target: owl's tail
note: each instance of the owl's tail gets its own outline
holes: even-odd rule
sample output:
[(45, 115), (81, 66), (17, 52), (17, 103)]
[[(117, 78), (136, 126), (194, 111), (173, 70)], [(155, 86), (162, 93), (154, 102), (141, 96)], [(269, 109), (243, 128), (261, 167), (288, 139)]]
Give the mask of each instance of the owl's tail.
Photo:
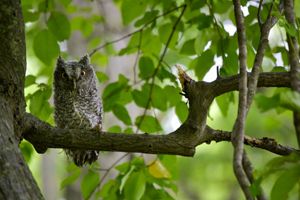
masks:
[(99, 151), (91, 150), (86, 151), (80, 150), (76, 150), (66, 149), (64, 150), (67, 156), (72, 158), (74, 163), (79, 167), (83, 167), (82, 166), (87, 164), (91, 164), (97, 160), (99, 155)]

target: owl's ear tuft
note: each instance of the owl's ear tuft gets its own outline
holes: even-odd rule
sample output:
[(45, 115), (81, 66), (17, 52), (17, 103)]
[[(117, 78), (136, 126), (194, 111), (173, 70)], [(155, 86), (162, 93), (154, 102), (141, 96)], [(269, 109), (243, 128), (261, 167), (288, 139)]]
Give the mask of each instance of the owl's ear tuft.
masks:
[(65, 65), (65, 62), (61, 56), (60, 55), (57, 59), (57, 66), (60, 66), (61, 67)]
[(85, 66), (89, 65), (90, 63), (90, 58), (88, 54), (86, 54), (86, 55), (82, 57), (79, 61), (79, 63)]

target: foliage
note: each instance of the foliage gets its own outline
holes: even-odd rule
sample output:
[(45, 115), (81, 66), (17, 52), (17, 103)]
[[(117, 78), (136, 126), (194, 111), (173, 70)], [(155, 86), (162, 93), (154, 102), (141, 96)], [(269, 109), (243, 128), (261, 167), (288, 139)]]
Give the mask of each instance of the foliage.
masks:
[[(106, 66), (110, 57), (117, 56), (134, 55), (136, 60), (132, 67), (134, 72), (133, 78), (120, 74), (116, 80), (110, 80), (109, 76), (105, 74), (103, 68), (97, 68), (97, 77), (101, 83), (105, 85), (102, 95), (105, 115), (109, 113), (119, 120), (121, 125), (113, 125), (108, 131), (132, 133), (141, 131), (151, 134), (164, 132), (165, 126), (161, 123), (165, 113), (175, 110), (176, 117), (183, 123), (188, 115), (187, 101), (180, 94), (181, 90), (172, 70), (172, 66), (177, 63), (181, 63), (199, 80), (206, 80), (213, 76), (215, 67), (220, 64), (220, 75), (224, 77), (236, 74), (238, 70), (237, 37), (234, 25), (235, 24), (232, 2), (225, 0), (220, 1), (214, 0), (203, 1), (181, 0), (174, 1), (142, 0), (135, 1), (125, 0), (114, 0), (115, 5), (120, 10), (123, 26), (130, 27), (133, 31), (125, 37), (129, 40), (126, 46), (120, 49), (114, 47), (114, 42), (107, 42), (115, 39), (108, 36), (98, 37), (98, 29), (110, 21), (93, 10), (93, 6), (97, 1), (77, 3), (69, 0), (50, 0), (46, 1), (36, 0), (24, 0), (22, 5), (26, 29), (26, 37), (28, 57), (32, 60), (29, 67), (29, 73), (26, 77), (26, 99), (29, 111), (41, 119), (53, 124), (53, 109), (49, 101), (51, 97), (52, 76), (56, 58), (60, 55), (70, 58), (66, 44), (74, 34), (79, 32), (82, 38), (87, 41), (88, 52), (93, 52), (92, 62), (94, 66)], [(132, 160), (112, 167), (118, 171), (116, 178), (109, 180), (103, 185), (99, 174), (93, 165), (86, 173), (73, 166), (68, 166), (69, 176), (62, 181), (61, 186), (63, 188), (77, 180), (83, 174), (81, 189), (84, 198), (88, 198), (92, 195), (106, 199), (176, 199), (177, 188), (175, 183), (178, 176), (174, 156), (160, 156), (154, 165), (146, 165), (142, 157), (134, 155)], [(281, 113), (287, 110), (300, 110), (299, 95), (288, 90), (277, 89), (267, 91), (261, 90), (255, 99), (258, 109), (262, 112), (273, 112)], [(255, 53), (259, 40), (259, 25), (257, 20), (258, 4), (254, 2), (241, 1), (246, 11), (245, 23), (247, 32), (248, 65), (250, 69), (253, 65)], [(271, 42), (266, 51), (262, 71), (285, 71), (289, 68), (287, 50), (283, 38)], [(276, 181), (271, 192), (271, 198), (286, 197), (290, 189), (296, 182), (299, 174), (294, 165), (284, 167), (287, 171), (282, 173)], [(231, 106), (237, 103), (234, 92), (217, 97), (216, 102), (224, 118), (233, 113)], [(299, 31), (290, 27), (283, 17), (277, 13), (280, 22), (273, 30), (275, 34), (284, 35), (285, 31), (299, 38)], [(263, 7), (262, 17), (266, 17), (272, 1), (267, 1)], [(271, 167), (268, 171), (264, 172), (260, 181), (271, 172), (278, 173), (283, 170), (275, 170)], [(23, 146), (24, 153), (30, 160), (30, 151), (28, 145)], [(133, 114), (128, 107), (133, 105), (141, 114)], [(288, 185), (287, 177), (295, 178)], [(284, 191), (276, 189), (287, 184)], [(98, 51), (92, 51), (104, 44)], [(279, 11), (275, 9), (274, 14)]]

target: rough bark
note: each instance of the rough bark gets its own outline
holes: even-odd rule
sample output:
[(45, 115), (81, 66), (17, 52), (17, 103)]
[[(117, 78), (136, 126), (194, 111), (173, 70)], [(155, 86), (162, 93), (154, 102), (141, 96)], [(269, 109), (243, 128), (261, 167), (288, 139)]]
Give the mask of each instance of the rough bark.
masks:
[[(216, 80), (210, 83), (200, 81), (196, 82), (191, 79), (186, 78), (184, 91), (189, 100), (190, 105), (188, 118), (185, 123), (174, 132), (164, 135), (134, 134), (109, 133), (105, 132), (99, 133), (95, 131), (72, 130), (55, 128), (44, 122), (29, 114), (25, 114), (25, 121), (24, 138), (33, 144), (35, 148), (38, 152), (43, 153), (49, 148), (71, 148), (86, 149), (88, 148), (97, 150), (108, 151), (140, 152), (144, 153), (161, 154), (171, 154), (189, 156), (193, 156), (195, 151), (195, 147), (203, 143), (208, 143), (212, 141), (229, 141), (231, 136), (230, 132), (221, 131), (212, 129), (206, 125), (207, 112), (212, 101), (215, 97), (227, 92), (238, 90), (238, 76), (223, 78), (220, 77)], [(292, 148), (283, 146), (279, 144), (273, 139), (267, 138), (257, 139), (246, 136), (244, 141), (246, 145), (267, 150), (276, 154), (285, 155), (298, 151)], [(259, 75), (258, 83), (258, 87), (290, 87), (289, 73), (263, 73)]]
[(18, 146), (21, 137), (23, 125), (23, 116), (25, 112), (25, 103), (23, 90), (24, 88), (24, 80), (26, 68), (26, 62), (24, 26), (22, 14), (19, 0), (3, 0), (0, 5), (0, 89), (0, 145), (1, 149), (0, 154), (0, 199), (41, 199), (43, 198), (39, 189), (28, 167), (23, 158)]

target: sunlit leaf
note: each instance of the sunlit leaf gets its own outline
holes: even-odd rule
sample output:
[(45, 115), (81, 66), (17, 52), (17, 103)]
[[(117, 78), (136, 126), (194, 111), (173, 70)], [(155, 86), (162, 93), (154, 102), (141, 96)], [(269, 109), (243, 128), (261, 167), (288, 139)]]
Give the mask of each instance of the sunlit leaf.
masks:
[(276, 181), (272, 189), (271, 194), (271, 200), (277, 200), (288, 199), (289, 193), (298, 182), (299, 184), (300, 176), (300, 165), (297, 166), (286, 171), (282, 173)]
[(154, 85), (153, 88), (151, 98), (151, 102), (153, 107), (156, 108), (161, 109), (159, 110), (165, 111), (167, 108), (167, 99), (163, 89), (159, 86), (158, 85)]
[(58, 41), (62, 41), (68, 39), (70, 36), (71, 30), (71, 26), (69, 21), (67, 17), (63, 14), (59, 12), (52, 12), (47, 22), (47, 25), (50, 31), (54, 34)]
[(115, 116), (125, 124), (127, 125), (131, 125), (132, 124), (131, 119), (127, 110), (125, 107), (118, 104), (116, 104), (113, 108), (113, 112)]
[(86, 199), (96, 187), (98, 185), (100, 180), (99, 175), (99, 174), (94, 172), (94, 171), (89, 170), (88, 172), (83, 178), (81, 182), (81, 191), (84, 199)]
[(163, 91), (170, 106), (174, 106), (181, 101), (182, 96), (180, 94), (181, 90), (178, 88), (172, 87), (174, 86), (167, 85), (164, 89), (163, 87)]
[(146, 79), (151, 77), (153, 74), (155, 69), (154, 64), (151, 58), (149, 57), (144, 56), (139, 59), (139, 75), (142, 79)]
[(257, 94), (255, 97), (255, 102), (256, 102), (259, 109), (263, 112), (267, 111), (273, 108), (277, 108), (275, 107), (279, 106), (280, 102), (280, 97), (279, 95), (275, 95), (271, 97), (267, 97), (261, 94)]
[(186, 119), (188, 115), (188, 109), (187, 104), (183, 102), (180, 102), (176, 105), (175, 110), (176, 114), (182, 123), (183, 122), (186, 120)]
[(132, 92), (132, 96), (135, 103), (139, 106), (145, 108), (147, 106), (150, 96), (149, 97), (150, 93), (150, 85), (148, 84), (144, 84), (142, 88), (142, 90), (133, 90)]
[(142, 18), (136, 21), (136, 23), (134, 24), (137, 28), (138, 27), (142, 25), (144, 25), (148, 23), (156, 17), (159, 12), (158, 10), (153, 10), (146, 12)]
[(212, 66), (213, 66), (214, 62), (214, 54), (210, 51), (212, 50), (208, 50), (204, 52), (199, 56), (192, 61), (190, 65), (191, 65), (190, 67), (195, 70), (195, 72), (199, 80), (203, 80), (202, 79)]
[(52, 93), (51, 88), (46, 85), (43, 84), (39, 86), (41, 88), (34, 93), (30, 95), (29, 94), (30, 103), (29, 107), (31, 114), (32, 114), (39, 117), (41, 119), (45, 121), (47, 121), (53, 111), (53, 109), (50, 105), (48, 101)]
[(191, 40), (186, 41), (183, 45), (180, 51), (181, 54), (189, 55), (193, 55), (196, 54), (195, 47), (194, 49), (195, 39), (191, 39)]
[[(169, 39), (170, 36), (172, 31), (174, 31), (173, 29), (173, 25), (169, 23), (167, 24), (165, 24), (160, 27), (159, 28), (159, 35), (161, 42), (163, 42), (165, 45)], [(177, 44), (178, 36), (178, 31), (175, 31), (173, 35), (169, 44), (169, 47), (173, 47)]]
[(146, 1), (140, 0), (133, 1), (129, 0), (124, 0), (122, 3), (121, 7), (121, 11), (123, 22), (126, 26), (128, 24), (137, 17), (143, 14), (144, 14), (145, 8), (146, 10), (147, 3)]
[(170, 178), (171, 176), (169, 172), (165, 167), (160, 161), (159, 159), (155, 159), (157, 160), (153, 160), (155, 161), (151, 163), (148, 167), (149, 173), (156, 178)]
[(64, 178), (60, 185), (61, 190), (62, 189), (67, 186), (75, 182), (79, 177), (81, 173), (81, 172), (80, 168), (76, 168), (70, 173), (69, 177), (68, 175), (65, 179)]
[(107, 130), (110, 132), (115, 133), (121, 133), (122, 131), (121, 127), (117, 125), (115, 125), (111, 127)]
[(96, 74), (97, 77), (100, 83), (101, 82), (102, 83), (107, 81), (108, 79), (109, 81), (109, 78), (105, 73), (97, 71)]
[(216, 101), (221, 111), (224, 116), (227, 116), (228, 111), (230, 103), (233, 101), (234, 97), (233, 98), (233, 93), (226, 93), (226, 94), (219, 96), (216, 98)]
[(31, 86), (32, 85), (36, 83), (36, 77), (32, 75), (27, 75), (25, 78), (25, 87)]
[(126, 199), (135, 200), (140, 200), (143, 195), (145, 191), (145, 186), (146, 182), (144, 173), (142, 172), (144, 171), (136, 171), (138, 172), (133, 172), (128, 179), (125, 185), (124, 190), (125, 197)]
[(58, 57), (60, 51), (59, 46), (56, 39), (52, 33), (51, 33), (46, 29), (43, 30), (37, 33), (33, 40), (33, 49), (35, 53), (36, 56), (43, 62), (47, 65), (50, 65), (53, 60)]
[(152, 133), (157, 132), (162, 130), (162, 129), (158, 120), (155, 118), (151, 116), (146, 115), (144, 116), (140, 116), (136, 118), (135, 125), (138, 126), (139, 126), (140, 130), (145, 132), (148, 133)]

